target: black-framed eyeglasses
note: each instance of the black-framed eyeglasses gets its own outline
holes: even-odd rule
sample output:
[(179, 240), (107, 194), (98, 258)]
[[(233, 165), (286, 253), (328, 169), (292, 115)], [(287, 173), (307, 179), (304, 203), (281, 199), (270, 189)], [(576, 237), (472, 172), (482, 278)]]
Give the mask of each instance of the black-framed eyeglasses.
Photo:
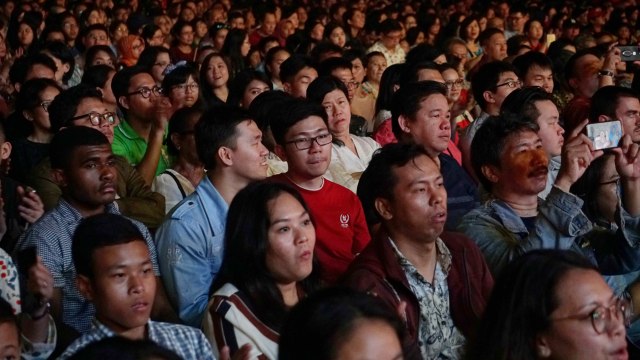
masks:
[(90, 122), (93, 126), (102, 126), (106, 124), (111, 125), (115, 124), (116, 120), (116, 115), (112, 112), (108, 112), (101, 114), (95, 112), (91, 112), (86, 114), (81, 115), (71, 118), (70, 121), (79, 120), (79, 119), (88, 118)]
[(580, 314), (557, 318), (550, 318), (551, 321), (580, 320), (589, 319), (595, 332), (598, 334), (602, 334), (612, 327), (615, 320), (622, 320), (625, 325), (629, 325), (630, 313), (629, 315), (630, 303), (625, 299), (617, 298), (614, 304), (607, 306), (597, 306), (594, 310), (587, 314)]
[(48, 107), (51, 105), (52, 101), (53, 100), (45, 100), (40, 103), (39, 106), (41, 106), (44, 111), (48, 113)]
[(523, 83), (521, 80), (508, 80), (504, 82), (504, 83), (496, 85), (496, 89), (497, 88), (504, 86), (508, 86), (507, 87), (512, 89), (514, 88), (518, 88), (522, 87)]
[(448, 89), (452, 89), (455, 86), (461, 87), (465, 84), (465, 80), (463, 79), (456, 79), (458, 80), (453, 80), (445, 81), (445, 85)]
[(153, 93), (157, 96), (161, 96), (162, 94), (162, 89), (157, 86), (152, 87), (154, 88), (143, 87), (135, 91), (126, 94), (126, 96), (139, 95), (146, 99), (150, 97), (152, 92)]
[(322, 134), (315, 137), (309, 138), (302, 138), (290, 141), (285, 142), (285, 144), (294, 144), (297, 150), (306, 150), (312, 147), (315, 141), (319, 146), (323, 146), (329, 144), (333, 139), (331, 133), (325, 133), (327, 134)]

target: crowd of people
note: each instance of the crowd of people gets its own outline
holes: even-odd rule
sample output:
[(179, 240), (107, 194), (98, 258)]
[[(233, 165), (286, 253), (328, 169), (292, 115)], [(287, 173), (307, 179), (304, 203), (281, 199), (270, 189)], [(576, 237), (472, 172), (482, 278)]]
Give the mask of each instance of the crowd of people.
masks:
[(640, 5), (632, 0), (591, 1), (427, 0), (420, 1), (156, 0), (138, 1), (0, 0), (0, 359), (382, 359), (626, 359), (640, 356), (640, 145)]

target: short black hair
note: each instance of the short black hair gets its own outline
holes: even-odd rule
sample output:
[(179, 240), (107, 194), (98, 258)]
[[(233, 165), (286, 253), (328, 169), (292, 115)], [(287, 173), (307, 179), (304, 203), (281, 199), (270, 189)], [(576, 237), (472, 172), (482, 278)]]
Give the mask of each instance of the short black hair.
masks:
[(271, 91), (273, 88), (273, 84), (264, 72), (251, 69), (244, 69), (237, 74), (230, 82), (228, 86), (229, 91), (228, 95), (227, 104), (233, 106), (239, 106), (243, 99), (244, 93), (250, 83), (255, 80), (262, 82), (268, 86)]
[(471, 160), (474, 172), (479, 179), (481, 183), (488, 191), (492, 190), (493, 183), (486, 178), (482, 172), (482, 167), (486, 165), (492, 165), (500, 169), (500, 158), (505, 146), (506, 141), (511, 135), (529, 131), (536, 133), (540, 130), (537, 123), (530, 122), (522, 119), (517, 115), (509, 113), (505, 113), (498, 116), (490, 116), (479, 128), (471, 143)]
[(40, 93), (46, 89), (52, 87), (62, 92), (62, 89), (55, 80), (46, 78), (37, 78), (26, 81), (22, 86), (21, 90), (16, 99), (16, 111), (23, 111), (32, 109), (40, 105), (41, 102)]
[(419, 44), (412, 48), (406, 55), (405, 62), (411, 66), (414, 64), (426, 62), (432, 62), (438, 57), (445, 53), (439, 48), (426, 44)]
[(61, 128), (65, 126), (69, 126), (71, 120), (75, 115), (80, 102), (86, 98), (94, 98), (102, 101), (102, 93), (94, 87), (85, 84), (81, 84), (63, 91), (53, 100), (48, 109), (50, 120), (50, 126), (51, 132), (55, 133)]
[(162, 82), (162, 88), (164, 93), (166, 94), (170, 92), (173, 86), (183, 84), (187, 82), (189, 77), (191, 76), (195, 82), (199, 84), (200, 81), (197, 67), (192, 62), (188, 62), (183, 65), (181, 64), (174, 67), (169, 70), (170, 71), (165, 70), (165, 74), (164, 78)]
[(501, 34), (505, 35), (503, 31), (497, 28), (488, 28), (483, 31), (480, 34), (478, 38), (478, 42), (479, 42), (481, 46), (485, 46), (487, 42), (492, 37), (497, 34)]
[(399, 120), (398, 120), (401, 115), (413, 120), (420, 109), (421, 103), (425, 98), (435, 94), (440, 94), (446, 97), (446, 88), (444, 84), (433, 81), (421, 81), (404, 84), (394, 93), (391, 105), (392, 121), (392, 129), (394, 134), (399, 141), (403, 138), (403, 131), (400, 127)]
[(400, 22), (396, 20), (389, 18), (387, 18), (379, 24), (378, 29), (379, 33), (385, 35), (395, 31), (402, 31), (402, 26)]
[(500, 109), (501, 113), (510, 113), (519, 116), (521, 119), (537, 123), (537, 118), (541, 115), (535, 104), (539, 101), (553, 101), (553, 96), (540, 87), (524, 87), (513, 91), (505, 98)]
[(162, 46), (149, 46), (144, 49), (139, 58), (136, 65), (143, 68), (148, 72), (150, 72), (152, 67), (155, 65), (158, 55), (162, 53), (169, 55), (169, 50)]
[(522, 79), (526, 76), (530, 69), (535, 66), (542, 69), (553, 70), (553, 65), (549, 57), (542, 53), (537, 51), (530, 51), (515, 58), (512, 63), (516, 70), (516, 74)]
[(75, 59), (71, 50), (66, 44), (61, 41), (54, 41), (46, 44), (43, 51), (60, 60), (61, 63), (69, 65), (69, 69), (63, 76), (62, 80), (65, 84), (69, 81), (72, 76), (74, 72), (75, 63)]
[(82, 220), (76, 229), (73, 236), (72, 243), (72, 256), (75, 269), (78, 275), (82, 275), (91, 278), (95, 275), (93, 267), (93, 259), (94, 253), (97, 249), (109, 246), (124, 244), (134, 241), (139, 241), (146, 242), (140, 230), (128, 219), (121, 215), (108, 213), (104, 213), (88, 217)]
[(280, 65), (280, 77), (282, 82), (291, 82), (299, 72), (303, 69), (308, 67), (315, 68), (315, 64), (311, 58), (307, 56), (298, 54), (294, 54), (291, 56)]
[(95, 45), (86, 50), (85, 56), (85, 60), (84, 64), (85, 68), (85, 75), (88, 70), (87, 68), (93, 61), (99, 52), (104, 52), (108, 54), (112, 61), (113, 67), (114, 69), (117, 63), (117, 59), (115, 54), (111, 47), (107, 45)]
[(328, 75), (325, 76), (321, 76), (319, 77), (309, 84), (307, 91), (307, 99), (311, 102), (316, 103), (321, 105), (326, 95), (334, 90), (341, 90), (348, 99), (348, 90), (345, 84), (341, 80), (334, 76)]
[(259, 129), (264, 132), (270, 129), (270, 124), (272, 123), (274, 111), (282, 106), (287, 101), (293, 97), (281, 90), (275, 90), (262, 93), (256, 97), (249, 107), (249, 111), (253, 117)]
[(318, 66), (318, 76), (324, 76), (331, 75), (334, 70), (345, 69), (352, 70), (352, 63), (348, 60), (342, 57), (331, 57), (321, 62)]
[(195, 128), (195, 139), (197, 152), (199, 157), (205, 168), (210, 171), (216, 168), (216, 164), (217, 152), (220, 147), (225, 146), (231, 148), (235, 148), (237, 135), (237, 126), (246, 121), (254, 121), (250, 113), (237, 107), (225, 106), (220, 106), (208, 110), (203, 114)]
[(604, 115), (612, 119), (616, 119), (616, 109), (621, 98), (631, 98), (640, 99), (640, 94), (633, 89), (620, 86), (605, 86), (598, 89), (591, 98), (591, 105), (589, 115), (589, 123), (597, 123), (599, 115)]
[(419, 72), (423, 70), (433, 70), (439, 73), (439, 66), (435, 63), (431, 61), (420, 61), (422, 62), (410, 63), (405, 63), (405, 66), (401, 75), (400, 82), (401, 86), (408, 83), (417, 82), (419, 78)]
[(414, 143), (394, 143), (386, 145), (374, 153), (368, 166), (361, 176), (357, 189), (357, 194), (362, 204), (367, 223), (370, 227), (382, 221), (382, 220), (375, 207), (375, 199), (382, 198), (389, 200), (393, 200), (393, 192), (398, 180), (394, 174), (394, 169), (405, 165), (409, 162), (422, 155), (429, 156), (426, 150), (421, 146)]
[(172, 134), (183, 135), (185, 132), (194, 129), (188, 129), (188, 121), (195, 117), (199, 120), (201, 117), (204, 111), (200, 106), (194, 106), (192, 107), (184, 107), (174, 112), (168, 122), (168, 129), (166, 143), (168, 153), (173, 156), (177, 156), (179, 153), (178, 149), (171, 139)]
[(89, 66), (85, 71), (83, 75), (81, 80), (81, 84), (93, 87), (100, 88), (104, 87), (109, 77), (109, 73), (115, 73), (116, 71), (113, 67), (105, 64), (101, 64), (99, 65)]
[(9, 71), (9, 78), (12, 84), (16, 84), (17, 83), (22, 84), (25, 80), (29, 72), (33, 66), (38, 65), (42, 65), (50, 69), (55, 73), (57, 71), (57, 67), (53, 59), (47, 55), (42, 53), (38, 53), (28, 56), (17, 59), (11, 67)]
[(95, 146), (106, 145), (110, 147), (110, 144), (106, 136), (96, 129), (84, 126), (75, 126), (61, 129), (52, 139), (49, 152), (52, 169), (61, 169), (65, 170), (69, 168), (69, 164), (73, 153), (77, 148), (85, 146)]
[(484, 92), (487, 91), (495, 92), (500, 77), (503, 73), (510, 72), (516, 73), (516, 70), (514, 66), (505, 61), (494, 61), (482, 65), (474, 75), (471, 80), (471, 87), (474, 97), (481, 109), (485, 110), (487, 105), (486, 101), (484, 98)]
[[(111, 86), (115, 97), (119, 106), (119, 98), (127, 95), (129, 86), (132, 78), (140, 74), (148, 74), (147, 70), (139, 66), (131, 66), (123, 69), (117, 72), (113, 77)], [(123, 112), (126, 112), (126, 109), (122, 108)]]
[(85, 28), (80, 32), (79, 37), (81, 39), (85, 38), (89, 33), (96, 30), (100, 31), (104, 31), (108, 39), (109, 37), (110, 39), (110, 34), (107, 27), (105, 25), (101, 24), (92, 24), (94, 25), (90, 25)]
[(285, 136), (289, 129), (299, 122), (311, 116), (315, 116), (320, 117), (326, 125), (328, 121), (326, 112), (322, 106), (304, 99), (290, 99), (284, 103), (281, 109), (279, 109), (272, 119), (271, 127), (272, 133), (277, 144), (283, 146), (285, 141)]

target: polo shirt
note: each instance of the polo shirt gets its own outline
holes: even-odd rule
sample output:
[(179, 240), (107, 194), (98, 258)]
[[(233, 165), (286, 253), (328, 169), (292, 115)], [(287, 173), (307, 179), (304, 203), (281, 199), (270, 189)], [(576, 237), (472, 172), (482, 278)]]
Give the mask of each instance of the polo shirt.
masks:
[[(147, 150), (147, 141), (136, 132), (127, 121), (122, 121), (114, 128), (114, 139), (112, 145), (112, 150), (114, 154), (124, 157), (133, 166), (137, 166), (143, 158)], [(165, 171), (169, 166), (171, 162), (165, 145), (162, 145), (160, 160), (156, 170), (156, 176)], [(164, 139), (166, 140), (167, 132), (165, 131)]]

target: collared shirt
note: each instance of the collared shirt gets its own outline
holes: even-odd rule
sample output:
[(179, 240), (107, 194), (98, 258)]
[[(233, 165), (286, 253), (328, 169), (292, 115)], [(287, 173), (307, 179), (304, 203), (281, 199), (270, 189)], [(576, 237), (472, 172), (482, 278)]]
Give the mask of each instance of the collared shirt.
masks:
[(547, 183), (545, 188), (542, 192), (538, 194), (538, 197), (544, 200), (550, 192), (554, 185), (561, 165), (561, 156), (556, 156), (550, 158), (548, 166)]
[(410, 287), (417, 299), (420, 307), (419, 336), (419, 345), (424, 359), (461, 359), (465, 338), (455, 326), (451, 316), (447, 278), (452, 263), (450, 251), (439, 237), (436, 241), (437, 259), (433, 282), (433, 284), (429, 283), (400, 251), (390, 238), (389, 241), (398, 261), (404, 272)]
[[(187, 326), (158, 322), (154, 322), (149, 320), (147, 324), (147, 338), (155, 343), (176, 353), (181, 359), (188, 360), (215, 360), (211, 347), (201, 331)], [(59, 360), (66, 359), (90, 344), (111, 337), (118, 336), (113, 331), (99, 321), (95, 320), (93, 328), (88, 332), (72, 343), (58, 359)]]
[(209, 289), (221, 266), (224, 249), (224, 236), (228, 205), (206, 175), (194, 192), (178, 204), (167, 217), (156, 233), (156, 241), (158, 248), (160, 268), (162, 272), (164, 285), (169, 299), (178, 311), (178, 315), (187, 324), (199, 328), (209, 300)]
[(395, 46), (397, 47), (392, 51), (388, 50), (379, 40), (367, 50), (367, 54), (376, 51), (380, 52), (385, 56), (387, 63), (387, 67), (395, 64), (404, 63), (406, 55), (405, 52), (399, 44)]
[[(37, 255), (41, 257), (43, 263), (52, 274), (54, 282), (53, 287), (62, 289), (63, 322), (81, 333), (88, 331), (91, 327), (91, 320), (95, 315), (95, 307), (81, 295), (76, 284), (76, 273), (72, 258), (72, 237), (83, 216), (64, 199), (60, 199), (57, 206), (48, 212), (25, 233), (18, 244), (18, 249), (21, 250), (31, 246), (37, 246)], [(148, 246), (153, 265), (154, 274), (159, 277), (156, 249), (148, 230), (144, 225), (134, 219), (129, 219), (141, 232)], [(105, 206), (105, 213), (120, 214), (114, 202)]]
[[(135, 166), (141, 162), (147, 150), (148, 142), (136, 132), (127, 121), (122, 121), (114, 128), (114, 139), (112, 145), (112, 149), (114, 154), (122, 156), (127, 159), (132, 166)], [(165, 171), (170, 166), (170, 159), (165, 145), (163, 145), (161, 149), (161, 156), (156, 171), (156, 176)], [(166, 139), (166, 131), (164, 136)]]

